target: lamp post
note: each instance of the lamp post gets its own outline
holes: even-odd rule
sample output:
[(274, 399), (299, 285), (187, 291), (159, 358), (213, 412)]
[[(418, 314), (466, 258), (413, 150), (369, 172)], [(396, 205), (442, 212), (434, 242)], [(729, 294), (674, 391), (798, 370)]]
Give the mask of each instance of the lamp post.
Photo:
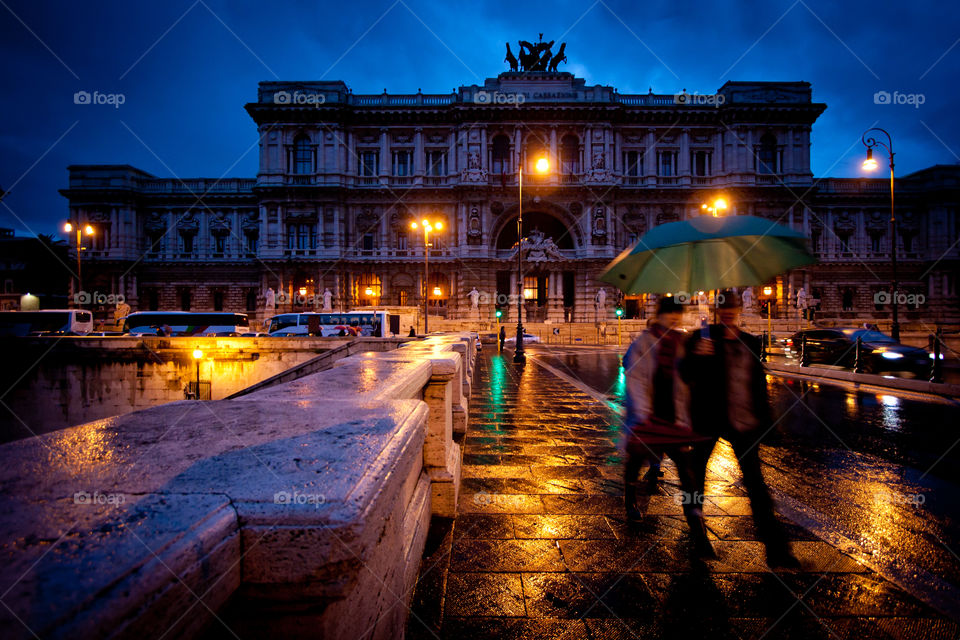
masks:
[(500, 320), (502, 316), (502, 312), (500, 309), (496, 309), (495, 313), (496, 323), (496, 339), (498, 346), (498, 354), (500, 351)]
[(195, 396), (195, 400), (200, 400), (200, 389), (199, 385), (200, 379), (200, 361), (203, 356), (203, 351), (199, 348), (195, 348), (192, 355), (195, 361), (196, 367)]
[[(424, 277), (422, 290), (424, 303), (424, 334), (428, 334), (428, 272), (429, 240), (429, 233), (434, 230), (440, 231), (444, 227), (441, 221), (432, 222), (425, 218), (420, 223), (424, 233)], [(418, 229), (418, 223), (412, 222), (410, 228), (414, 230)]]
[(767, 301), (767, 315), (768, 321), (767, 344), (767, 352), (772, 346), (772, 313), (773, 291), (772, 286), (764, 286), (762, 291)]
[(621, 322), (624, 311), (622, 307), (618, 306), (615, 311), (616, 316), (618, 321), (617, 336), (617, 341), (618, 349), (621, 345)]
[(76, 235), (77, 273), (77, 289), (75, 293), (75, 301), (80, 309), (83, 305), (83, 297), (79, 295), (82, 292), (81, 255), (82, 248), (81, 233), (91, 236), (94, 234), (94, 229), (90, 224), (81, 226), (79, 222), (74, 223), (69, 221), (64, 224), (64, 232), (71, 233), (75, 231)]
[[(890, 134), (882, 128), (876, 127), (866, 130), (861, 139), (867, 150), (867, 155), (862, 166), (864, 170), (870, 171), (878, 169), (878, 163), (873, 157), (873, 148), (878, 146), (886, 149), (889, 158), (890, 178), (890, 211), (891, 245), (890, 251), (892, 272), (892, 289), (891, 294), (892, 314), (891, 335), (895, 341), (900, 342), (900, 329), (898, 317), (898, 282), (896, 249), (897, 235), (894, 202), (894, 153)], [(887, 139), (886, 143), (869, 134), (874, 131), (882, 133)]]
[[(520, 364), (525, 363), (525, 356), (523, 342), (522, 314), (524, 297), (524, 282), (522, 264), (522, 179), (523, 169), (522, 154), (518, 152), (518, 214), (517, 229), (518, 233), (517, 252), (518, 284), (517, 317), (517, 332), (515, 350), (513, 361)], [(534, 164), (534, 168), (537, 173), (544, 174), (549, 170), (549, 160), (545, 157), (539, 157)]]

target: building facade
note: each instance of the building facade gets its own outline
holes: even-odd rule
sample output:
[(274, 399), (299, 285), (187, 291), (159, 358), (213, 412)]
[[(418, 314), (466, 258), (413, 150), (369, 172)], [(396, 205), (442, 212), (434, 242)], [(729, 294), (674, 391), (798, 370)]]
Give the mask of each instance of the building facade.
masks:
[[(885, 179), (815, 179), (810, 168), (811, 127), (827, 106), (813, 101), (808, 82), (728, 82), (713, 95), (620, 94), (613, 86), (590, 85), (566, 72), (509, 72), (448, 94), (358, 95), (341, 82), (261, 82), (257, 101), (245, 105), (259, 135), (259, 167), (256, 177), (220, 179), (158, 178), (128, 165), (74, 165), (64, 195), (69, 201), (70, 219), (94, 225), (97, 230), (83, 254), (85, 289), (122, 295), (133, 309), (244, 310), (262, 319), (270, 288), (276, 293), (276, 311), (319, 308), (328, 289), (335, 309), (377, 306), (422, 306), (424, 292), (432, 313), (451, 318), (488, 319), (501, 304), (507, 320), (517, 318), (507, 296), (518, 291), (516, 253), (520, 171), (522, 192), (525, 321), (596, 321), (595, 298), (602, 287), (613, 302), (617, 293), (596, 279), (608, 262), (653, 226), (704, 214), (702, 206), (722, 196), (730, 205), (723, 215), (757, 215), (808, 233), (819, 263), (771, 281), (776, 311), (784, 314), (801, 286), (820, 303), (821, 316), (889, 318), (883, 294), (890, 291), (889, 185)], [(901, 292), (922, 295), (922, 304), (901, 308), (901, 321), (956, 322), (958, 315), (956, 284), (959, 263), (958, 166), (936, 166), (896, 180)], [(425, 218), (444, 225), (431, 235), (426, 276), (424, 234), (410, 225)], [(624, 302), (628, 317), (640, 315), (651, 301), (630, 295)], [(549, 158), (550, 171), (540, 175), (532, 164), (539, 157)]]

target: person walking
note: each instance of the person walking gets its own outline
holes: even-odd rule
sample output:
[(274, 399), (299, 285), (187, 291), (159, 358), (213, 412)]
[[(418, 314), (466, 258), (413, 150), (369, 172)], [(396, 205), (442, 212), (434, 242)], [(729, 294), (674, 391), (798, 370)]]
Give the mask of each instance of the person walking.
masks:
[(738, 329), (742, 301), (734, 290), (721, 291), (717, 306), (718, 323), (694, 332), (685, 344), (685, 356), (680, 364), (680, 375), (689, 386), (693, 430), (710, 438), (707, 445), (695, 447), (695, 491), (703, 495), (707, 465), (717, 440), (721, 437), (730, 443), (738, 460), (758, 535), (765, 545), (767, 562), (770, 567), (797, 568), (799, 564), (792, 552), (784, 529), (774, 514), (774, 505), (761, 471), (758, 447), (760, 440), (773, 426), (768, 399), (765, 370), (760, 359), (762, 348), (761, 339)]
[(624, 357), (623, 365), (626, 377), (626, 417), (625, 424), (626, 456), (624, 474), (624, 500), (628, 519), (640, 519), (643, 515), (637, 508), (637, 483), (640, 471), (646, 463), (650, 467), (644, 479), (648, 493), (655, 487), (660, 475), (660, 464), (663, 456), (668, 455), (676, 465), (681, 485), (683, 506), (695, 555), (712, 559), (715, 555), (707, 536), (702, 510), (702, 491), (697, 494), (694, 444), (707, 440), (692, 431), (689, 413), (689, 390), (678, 374), (677, 363), (683, 352), (682, 334), (676, 330), (682, 320), (683, 307), (670, 296), (659, 299), (655, 320), (631, 345)]
[(505, 327), (501, 326), (499, 333), (499, 349), (502, 353), (505, 344), (506, 334)]

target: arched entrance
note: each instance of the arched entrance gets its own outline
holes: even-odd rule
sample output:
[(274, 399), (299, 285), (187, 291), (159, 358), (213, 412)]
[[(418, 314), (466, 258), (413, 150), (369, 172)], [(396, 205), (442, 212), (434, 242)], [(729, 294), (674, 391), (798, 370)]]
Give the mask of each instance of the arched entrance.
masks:
[[(572, 319), (575, 296), (575, 269), (565, 261), (573, 259), (572, 251), (577, 249), (580, 239), (575, 223), (569, 226), (564, 222), (565, 217), (541, 208), (523, 214), (524, 255), (523, 260), (523, 280), (518, 287), (515, 263), (505, 263), (497, 273), (497, 285), (498, 301), (503, 299), (500, 294), (506, 293), (509, 300), (516, 295), (519, 289), (522, 293), (526, 322), (542, 322), (550, 318), (556, 321)], [(501, 259), (515, 254), (517, 242), (517, 216), (505, 217), (495, 237), (494, 247)], [(563, 255), (567, 250), (572, 253)], [(508, 316), (511, 309), (506, 309)]]

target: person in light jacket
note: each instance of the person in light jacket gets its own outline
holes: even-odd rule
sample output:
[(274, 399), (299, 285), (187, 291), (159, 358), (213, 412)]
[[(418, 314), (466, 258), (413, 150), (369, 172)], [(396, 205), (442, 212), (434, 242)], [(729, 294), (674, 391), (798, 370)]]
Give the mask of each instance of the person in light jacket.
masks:
[(633, 342), (624, 357), (623, 365), (626, 377), (626, 414), (625, 425), (626, 454), (624, 478), (626, 511), (630, 520), (643, 517), (636, 505), (638, 474), (645, 463), (651, 465), (645, 480), (649, 491), (655, 486), (662, 456), (667, 454), (676, 464), (681, 486), (682, 504), (696, 555), (708, 558), (716, 557), (707, 537), (702, 510), (702, 491), (697, 492), (694, 449), (705, 439), (691, 429), (689, 390), (679, 374), (677, 363), (683, 356), (683, 333), (676, 330), (682, 319), (683, 308), (671, 297), (662, 297), (659, 302), (655, 322)]

